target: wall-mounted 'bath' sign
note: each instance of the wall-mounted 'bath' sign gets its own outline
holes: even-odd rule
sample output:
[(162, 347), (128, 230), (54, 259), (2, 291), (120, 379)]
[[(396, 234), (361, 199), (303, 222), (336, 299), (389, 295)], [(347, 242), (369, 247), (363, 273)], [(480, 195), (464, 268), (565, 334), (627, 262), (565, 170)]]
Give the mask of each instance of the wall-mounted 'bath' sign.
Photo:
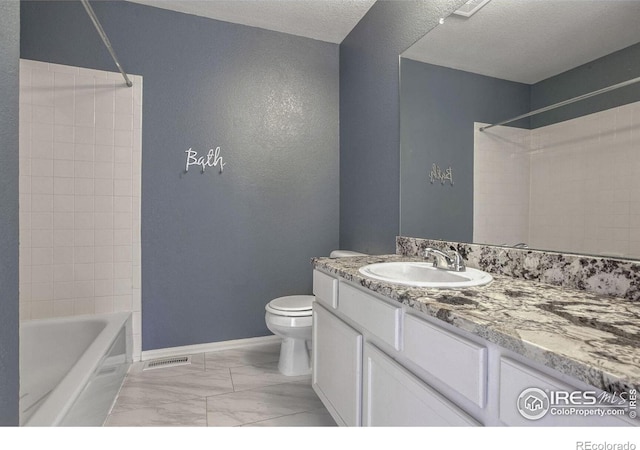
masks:
[(437, 180), (444, 185), (448, 180), (450, 183), (450, 185), (453, 185), (452, 172), (452, 168), (448, 167), (447, 169), (443, 170), (438, 166), (434, 163), (432, 166), (431, 171), (429, 177), (432, 184)]
[(219, 166), (219, 173), (222, 173), (225, 164), (221, 155), (221, 148), (217, 147), (216, 149), (210, 149), (206, 156), (198, 156), (198, 153), (190, 148), (184, 152), (187, 154), (186, 161), (185, 171), (188, 172), (190, 166), (195, 165), (201, 167), (201, 173), (204, 173), (207, 167), (212, 167)]

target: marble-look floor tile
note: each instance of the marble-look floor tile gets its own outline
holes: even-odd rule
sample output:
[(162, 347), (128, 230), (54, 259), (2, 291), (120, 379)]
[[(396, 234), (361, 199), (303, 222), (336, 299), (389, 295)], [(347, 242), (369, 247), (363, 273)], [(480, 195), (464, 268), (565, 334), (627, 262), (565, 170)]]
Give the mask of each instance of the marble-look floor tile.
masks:
[(253, 389), (265, 386), (291, 382), (306, 381), (310, 384), (311, 379), (311, 375), (297, 376), (286, 376), (280, 373), (278, 369), (278, 361), (258, 366), (251, 366), (233, 367), (229, 369), (233, 380), (234, 391), (239, 391)]
[(211, 426), (329, 426), (335, 424), (311, 387), (311, 376), (288, 377), (279, 373), (277, 366), (281, 343), (277, 342), (255, 345), (248, 347), (192, 355), (192, 365), (179, 366), (143, 371), (144, 363), (134, 364), (128, 373), (113, 409), (104, 426), (199, 426), (207, 424)]
[(124, 426), (148, 426), (159, 427), (182, 426), (186, 427), (199, 426), (206, 426), (206, 399), (202, 398), (172, 403), (166, 403), (158, 406), (125, 411), (109, 415), (104, 425), (109, 427)]
[(205, 354), (205, 362), (207, 370), (214, 369), (227, 368), (254, 365), (258, 365), (275, 362), (279, 360), (280, 348), (280, 341), (269, 343), (235, 349), (223, 350), (211, 352)]
[(261, 387), (261, 388), (225, 394), (207, 398), (207, 418), (209, 426), (236, 426), (303, 412), (315, 410), (322, 408), (322, 404), (309, 384), (301, 383), (286, 383)]
[(157, 406), (164, 403), (168, 403), (197, 398), (217, 395), (232, 392), (233, 388), (229, 369), (222, 369), (212, 371), (191, 373), (187, 375), (179, 375), (159, 378), (127, 377), (124, 383), (112, 412)]
[(299, 413), (247, 424), (242, 427), (324, 427), (337, 426), (337, 425), (327, 410), (324, 407), (320, 409)]

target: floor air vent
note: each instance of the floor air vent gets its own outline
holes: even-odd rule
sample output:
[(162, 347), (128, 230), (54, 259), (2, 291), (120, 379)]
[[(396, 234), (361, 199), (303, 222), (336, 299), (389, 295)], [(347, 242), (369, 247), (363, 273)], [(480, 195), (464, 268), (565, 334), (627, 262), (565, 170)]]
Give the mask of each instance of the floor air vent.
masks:
[(175, 357), (159, 359), (149, 361), (145, 363), (143, 370), (147, 370), (163, 368), (174, 367), (184, 365), (191, 365), (191, 356), (181, 356), (179, 357)]

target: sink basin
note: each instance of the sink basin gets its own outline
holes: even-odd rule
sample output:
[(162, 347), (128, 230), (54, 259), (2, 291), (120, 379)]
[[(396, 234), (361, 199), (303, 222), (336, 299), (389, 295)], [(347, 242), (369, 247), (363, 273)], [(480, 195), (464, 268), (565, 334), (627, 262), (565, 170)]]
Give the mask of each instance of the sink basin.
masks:
[(494, 279), (490, 274), (480, 270), (472, 268), (467, 268), (462, 272), (451, 271), (435, 268), (431, 262), (386, 262), (366, 265), (360, 268), (359, 271), (362, 275), (379, 280), (394, 283), (418, 287), (437, 288), (460, 288), (486, 285)]

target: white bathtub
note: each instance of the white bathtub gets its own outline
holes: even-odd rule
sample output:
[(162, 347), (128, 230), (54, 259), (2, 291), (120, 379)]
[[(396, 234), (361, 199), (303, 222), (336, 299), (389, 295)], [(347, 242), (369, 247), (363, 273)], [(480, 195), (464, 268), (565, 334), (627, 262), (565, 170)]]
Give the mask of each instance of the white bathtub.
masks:
[(26, 321), (20, 327), (20, 425), (25, 426), (101, 426), (110, 410), (131, 362), (132, 347), (131, 342), (131, 312)]

